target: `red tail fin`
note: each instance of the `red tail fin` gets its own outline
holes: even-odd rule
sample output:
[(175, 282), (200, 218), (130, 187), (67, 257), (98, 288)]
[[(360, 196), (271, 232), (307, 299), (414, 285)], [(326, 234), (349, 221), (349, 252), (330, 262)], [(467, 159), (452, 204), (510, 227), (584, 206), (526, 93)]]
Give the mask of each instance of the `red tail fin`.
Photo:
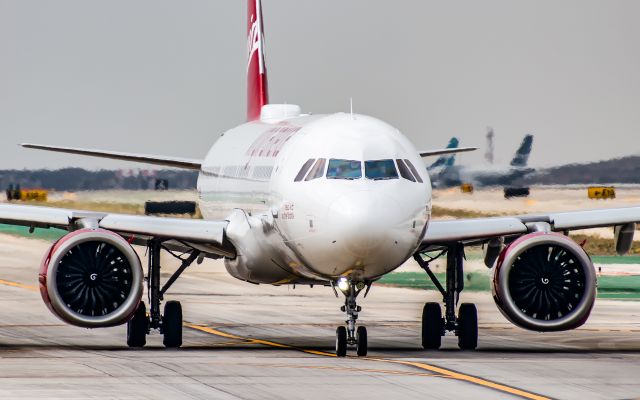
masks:
[(262, 13), (260, 0), (248, 0), (248, 34), (247, 49), (248, 53), (247, 76), (247, 121), (259, 119), (262, 106), (268, 103), (268, 98), (267, 77), (263, 51), (264, 35), (262, 23)]

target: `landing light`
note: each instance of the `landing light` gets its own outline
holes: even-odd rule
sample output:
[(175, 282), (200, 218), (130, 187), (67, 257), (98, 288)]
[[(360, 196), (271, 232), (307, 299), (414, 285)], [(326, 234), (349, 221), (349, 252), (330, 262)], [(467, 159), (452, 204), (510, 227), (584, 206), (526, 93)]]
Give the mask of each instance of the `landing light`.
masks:
[(343, 277), (342, 277), (338, 280), (337, 284), (338, 288), (343, 292), (346, 292), (349, 288), (349, 283), (347, 279)]

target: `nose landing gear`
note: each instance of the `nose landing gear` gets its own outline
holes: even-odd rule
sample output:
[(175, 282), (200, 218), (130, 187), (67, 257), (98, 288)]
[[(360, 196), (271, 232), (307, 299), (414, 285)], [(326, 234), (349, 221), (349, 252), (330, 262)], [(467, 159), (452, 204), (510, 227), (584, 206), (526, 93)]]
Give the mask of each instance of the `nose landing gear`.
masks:
[(364, 282), (354, 282), (341, 277), (337, 284), (338, 288), (342, 291), (345, 296), (345, 304), (341, 307), (341, 311), (347, 314), (346, 326), (341, 326), (336, 329), (336, 355), (339, 357), (346, 357), (348, 346), (356, 346), (356, 352), (358, 356), (366, 356), (368, 349), (367, 327), (361, 326), (356, 327), (356, 323), (361, 307), (357, 305), (356, 300), (357, 296), (366, 286)]

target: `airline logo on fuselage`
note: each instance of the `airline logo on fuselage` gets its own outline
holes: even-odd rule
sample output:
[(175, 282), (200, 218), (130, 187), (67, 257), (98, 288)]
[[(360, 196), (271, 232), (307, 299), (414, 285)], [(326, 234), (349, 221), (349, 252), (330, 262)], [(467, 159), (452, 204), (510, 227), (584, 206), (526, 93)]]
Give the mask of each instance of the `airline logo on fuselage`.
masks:
[(262, 133), (251, 145), (245, 154), (251, 157), (276, 157), (282, 148), (291, 137), (301, 129), (301, 127), (282, 125), (275, 126)]

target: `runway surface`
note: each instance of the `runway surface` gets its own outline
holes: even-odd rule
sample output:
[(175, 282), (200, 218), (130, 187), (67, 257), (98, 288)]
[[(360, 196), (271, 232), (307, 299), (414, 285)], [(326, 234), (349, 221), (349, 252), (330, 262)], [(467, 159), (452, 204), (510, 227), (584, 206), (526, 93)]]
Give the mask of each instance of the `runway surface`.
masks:
[[(568, 333), (538, 334), (515, 328), (500, 315), (488, 293), (464, 293), (462, 301), (477, 302), (480, 315), (479, 350), (470, 352), (458, 351), (456, 337), (445, 337), (442, 351), (424, 351), (419, 347), (419, 318), (424, 301), (439, 301), (437, 293), (375, 286), (367, 298), (361, 300), (360, 322), (369, 327), (370, 353), (367, 358), (350, 357), (342, 359), (333, 358), (334, 331), (345, 320), (339, 308), (343, 300), (335, 298), (330, 288), (256, 286), (229, 278), (221, 262), (208, 261), (187, 271), (166, 297), (182, 301), (185, 314), (184, 348), (173, 350), (163, 349), (161, 335), (152, 335), (145, 349), (129, 350), (125, 344), (125, 327), (89, 330), (67, 326), (50, 314), (39, 297), (36, 276), (39, 263), (48, 243), (0, 235), (0, 398), (5, 399), (278, 399), (282, 398), (321, 399), (333, 398), (350, 399), (477, 399), (516, 398), (607, 399), (640, 398), (640, 302), (598, 301), (589, 322), (582, 328)], [(166, 257), (166, 276), (176, 265)]]

